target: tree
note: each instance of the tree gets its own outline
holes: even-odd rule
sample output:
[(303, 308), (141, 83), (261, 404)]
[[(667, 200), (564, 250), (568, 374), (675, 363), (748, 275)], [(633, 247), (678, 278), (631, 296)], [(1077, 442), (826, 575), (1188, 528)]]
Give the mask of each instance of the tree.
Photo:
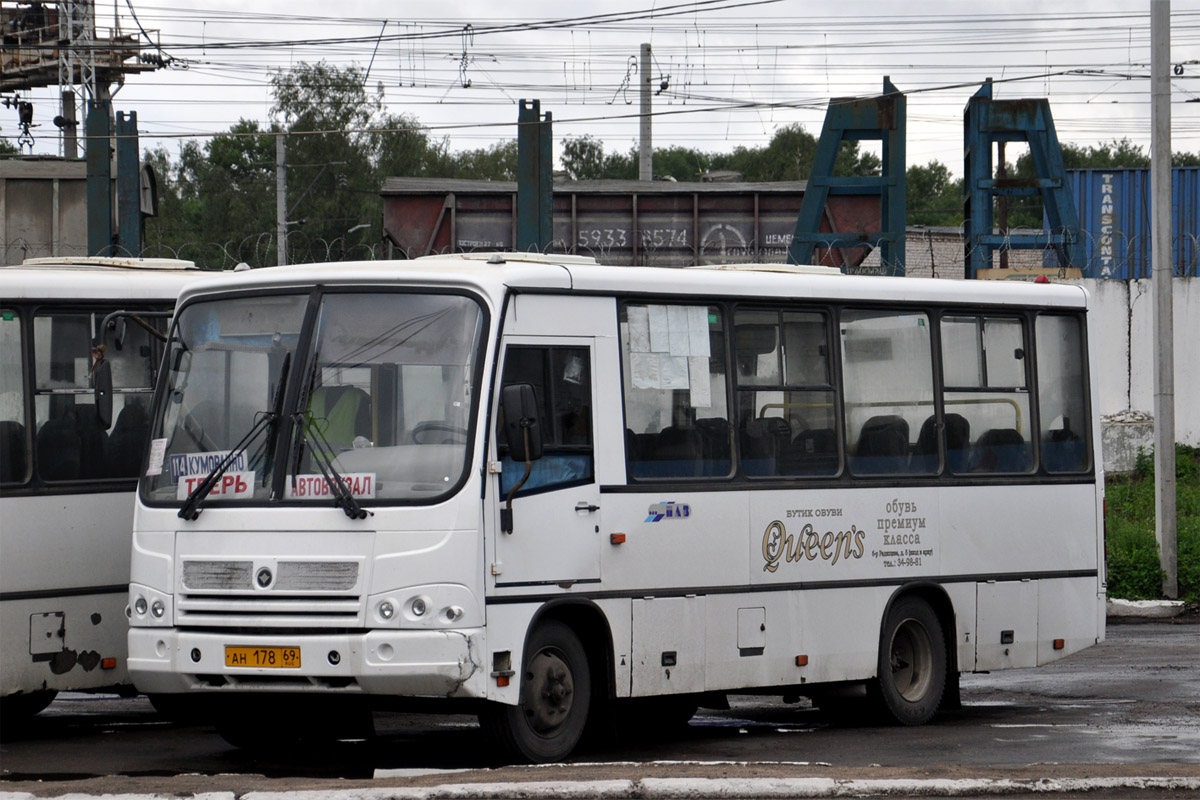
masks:
[(257, 122), (241, 120), (226, 134), (217, 135), (202, 146), (193, 139), (183, 143), (178, 162), (173, 165), (164, 149), (148, 152), (145, 157), (159, 176), (160, 200), (158, 217), (148, 219), (146, 230), (146, 251), (151, 254), (192, 259), (207, 267), (230, 267), (242, 260), (257, 266), (275, 263), (273, 232), (275, 228), (275, 137), (272, 132), (260, 130)]
[(952, 180), (948, 166), (934, 159), (924, 166), (914, 165), (906, 170), (906, 208), (907, 224), (931, 226), (959, 226), (963, 220), (962, 180)]
[(603, 143), (589, 134), (576, 138), (567, 138), (563, 140), (561, 161), (569, 179), (574, 181), (600, 179), (603, 173), (604, 149)]
[(711, 169), (711, 155), (689, 148), (673, 146), (665, 149), (655, 149), (652, 158), (654, 176), (669, 177), (681, 182), (700, 180), (700, 177)]
[[(272, 126), (261, 131), (256, 123), (243, 121), (203, 145), (187, 141), (174, 164), (163, 150), (146, 154), (164, 178), (160, 218), (148, 224), (147, 241), (162, 254), (191, 258), (209, 267), (229, 267), (243, 260), (256, 267), (277, 263), (276, 220), (276, 145), (279, 135), (285, 136), (289, 261), (374, 257), (381, 234), (382, 204), (379, 191), (386, 176), (453, 174), (455, 170), (481, 168), (476, 163), (462, 169), (449, 153), (445, 142), (431, 142), (426, 130), (412, 116), (385, 114), (381, 85), (373, 95), (365, 87), (366, 74), (357, 69), (305, 63), (273, 76)], [(504, 147), (495, 148), (498, 161), (503, 161)], [(488, 167), (503, 174), (503, 166)]]
[(439, 172), (440, 176), (481, 180), (496, 180), (513, 181), (517, 180), (517, 141), (513, 139), (491, 145), (487, 148), (468, 150), (446, 158), (446, 166)]

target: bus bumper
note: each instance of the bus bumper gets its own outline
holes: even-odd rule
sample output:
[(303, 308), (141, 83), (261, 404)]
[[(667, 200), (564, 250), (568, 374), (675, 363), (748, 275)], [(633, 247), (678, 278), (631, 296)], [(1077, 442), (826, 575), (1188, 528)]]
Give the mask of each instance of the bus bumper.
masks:
[[(226, 692), (299, 692), (476, 698), (485, 697), (486, 687), (482, 628), (450, 630), (384, 630), (358, 634), (315, 635), (218, 633), (147, 627), (129, 629), (129, 673), (137, 689), (145, 693)], [(268, 651), (268, 647), (300, 651), (299, 666), (227, 666), (227, 647)]]

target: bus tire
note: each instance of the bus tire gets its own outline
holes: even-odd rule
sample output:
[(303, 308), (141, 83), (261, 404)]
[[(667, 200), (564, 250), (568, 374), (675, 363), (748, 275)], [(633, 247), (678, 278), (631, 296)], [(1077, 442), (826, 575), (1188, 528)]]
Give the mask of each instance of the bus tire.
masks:
[(533, 763), (546, 763), (560, 760), (568, 756), (579, 742), (588, 719), (591, 705), (591, 673), (586, 653), (576, 634), (562, 622), (551, 620), (538, 625), (528, 640), (521, 677), (520, 702), (514, 706), (498, 704), (480, 714), (482, 727), (514, 758)]
[(940, 705), (947, 681), (947, 656), (942, 627), (936, 615), (928, 603), (916, 596), (906, 596), (896, 601), (888, 611), (882, 631), (879, 654), (876, 690), (880, 708), (887, 718), (903, 725), (913, 726), (923, 724), (933, 717)]

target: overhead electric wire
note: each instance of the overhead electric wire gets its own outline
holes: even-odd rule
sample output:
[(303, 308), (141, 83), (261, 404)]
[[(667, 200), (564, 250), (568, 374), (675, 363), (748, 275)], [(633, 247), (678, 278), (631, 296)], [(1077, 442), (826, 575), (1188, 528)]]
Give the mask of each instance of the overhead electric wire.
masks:
[[(405, 20), (271, 12), (260, 9), (187, 9), (139, 2), (134, 21), (149, 40), (145, 27), (171, 26), (162, 46), (186, 50), (189, 71), (136, 76), (123, 85), (121, 100), (155, 108), (178, 105), (181, 91), (190, 91), (187, 104), (201, 108), (261, 109), (250, 118), (268, 119), (273, 81), (293, 63), (323, 61), (340, 68), (363, 65), (382, 42), (367, 91), (382, 85), (387, 111), (420, 110), (419, 126), (433, 133), (454, 132), (456, 139), (485, 140), (512, 137), (516, 121), (504, 110), (521, 97), (538, 97), (555, 111), (556, 138), (593, 130), (633, 132), (629, 122), (639, 117), (611, 104), (612, 93), (635, 41), (652, 41), (657, 70), (671, 73), (671, 88), (655, 100), (655, 128), (686, 141), (764, 141), (763, 132), (700, 133), (696, 115), (726, 114), (739, 125), (761, 124), (756, 115), (771, 115), (769, 124), (818, 123), (831, 95), (862, 96), (878, 93), (879, 75), (889, 74), (909, 99), (910, 137), (918, 141), (917, 125), (961, 125), (961, 104), (990, 75), (996, 84), (1038, 81), (1055, 108), (1060, 137), (1123, 134), (1145, 138), (1136, 121), (1146, 117), (1148, 68), (1149, 26), (1144, 10), (1079, 13), (1059, 11), (1026, 13), (960, 12), (942, 14), (894, 12), (876, 16), (800, 16), (771, 13), (769, 26), (745, 10), (777, 0), (705, 0), (699, 2), (544, 19), (492, 17), (472, 32), (487, 37), (475, 47), (458, 46), (465, 20), (441, 15)], [(1176, 6), (1172, 14), (1172, 42), (1176, 49), (1200, 45), (1200, 11)], [(1174, 130), (1194, 142), (1193, 104), (1175, 117)], [(280, 33), (277, 39), (233, 36), (232, 23)], [(222, 135), (226, 121), (197, 120), (194, 135)], [(1100, 105), (1113, 106), (1111, 117), (1100, 124), (1079, 116)], [(469, 90), (459, 84), (461, 62), (472, 75), (472, 57), (479, 78)], [(139, 122), (150, 139), (166, 126), (143, 114)], [(586, 49), (563, 39), (569, 32), (589, 35)], [(1175, 85), (1200, 78), (1200, 68), (1190, 65)], [(831, 83), (822, 63), (828, 57), (838, 66)], [(464, 106), (480, 109), (470, 120), (460, 118)], [(203, 36), (185, 30), (206, 22)], [(176, 117), (171, 126), (186, 131)], [(588, 80), (567, 80), (582, 73)]]

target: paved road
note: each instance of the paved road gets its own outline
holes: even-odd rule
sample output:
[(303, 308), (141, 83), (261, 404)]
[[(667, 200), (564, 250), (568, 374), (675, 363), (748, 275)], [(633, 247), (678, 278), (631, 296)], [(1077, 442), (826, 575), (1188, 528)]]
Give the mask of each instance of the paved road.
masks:
[[(20, 731), (5, 723), (0, 751), (0, 791), (52, 796), (75, 792), (183, 794), (226, 791), (431, 787), (452, 783), (510, 784), (517, 782), (736, 778), (749, 787), (758, 779), (828, 779), (870, 781), (883, 779), (980, 778), (1016, 780), (1118, 778), (1124, 781), (1111, 796), (1128, 794), (1130, 776), (1184, 777), (1186, 789), (1155, 792), (1155, 797), (1183, 796), (1200, 784), (1200, 624), (1151, 624), (1110, 626), (1106, 643), (1042, 669), (963, 676), (963, 707), (919, 728), (837, 725), (806, 703), (787, 705), (775, 698), (733, 697), (729, 711), (701, 712), (688, 727), (668, 737), (627, 741), (577, 755), (571, 764), (540, 768), (503, 766), (470, 717), (377, 713), (375, 740), (265, 759), (230, 747), (208, 725), (175, 723), (160, 717), (145, 699), (65, 695)], [(634, 790), (650, 797), (658, 784), (647, 783)], [(270, 720), (253, 720), (265, 732)]]

